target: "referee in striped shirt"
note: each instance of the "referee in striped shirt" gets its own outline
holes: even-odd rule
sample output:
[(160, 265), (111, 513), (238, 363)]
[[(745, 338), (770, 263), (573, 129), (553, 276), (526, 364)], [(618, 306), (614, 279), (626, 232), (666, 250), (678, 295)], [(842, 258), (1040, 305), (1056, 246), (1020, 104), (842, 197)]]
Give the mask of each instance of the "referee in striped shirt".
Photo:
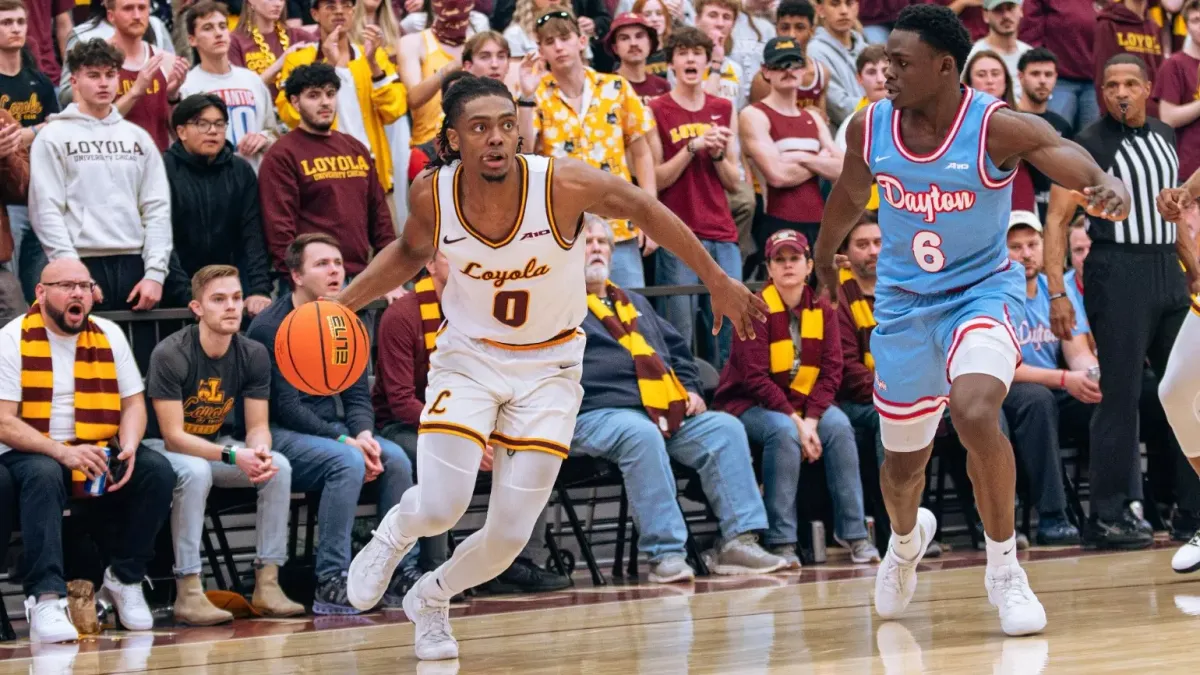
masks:
[[(1147, 117), (1146, 105), (1151, 89), (1145, 63), (1135, 55), (1121, 54), (1109, 59), (1104, 70), (1103, 94), (1107, 114), (1080, 133), (1075, 139), (1104, 170), (1122, 180), (1132, 196), (1129, 218), (1119, 222), (1090, 217), (1088, 231), (1093, 243), (1083, 269), (1084, 305), (1098, 351), (1102, 400), (1090, 426), (1090, 462), (1091, 514), (1084, 538), (1087, 543), (1104, 549), (1131, 549), (1149, 547), (1154, 535), (1139, 506), (1143, 497), (1138, 428), (1138, 414), (1146, 356), (1157, 374), (1162, 372), (1189, 305), (1188, 286), (1176, 252), (1176, 225), (1161, 218), (1154, 201), (1161, 191), (1178, 185), (1178, 160), (1173, 129), (1158, 119)], [(1051, 301), (1051, 327), (1061, 340), (1069, 336), (1075, 318), (1063, 281), (1067, 222), (1075, 207), (1074, 194), (1055, 186), (1046, 231), (1046, 268)]]

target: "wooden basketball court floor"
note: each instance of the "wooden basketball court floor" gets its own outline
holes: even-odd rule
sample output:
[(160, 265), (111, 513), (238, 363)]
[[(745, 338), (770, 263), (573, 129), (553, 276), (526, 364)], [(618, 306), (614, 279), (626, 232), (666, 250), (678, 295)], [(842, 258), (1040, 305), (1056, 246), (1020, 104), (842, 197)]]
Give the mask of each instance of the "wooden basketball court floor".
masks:
[(1000, 631), (996, 611), (986, 603), (981, 556), (973, 552), (922, 563), (918, 590), (905, 620), (885, 623), (872, 614), (873, 566), (823, 565), (780, 576), (704, 580), (690, 585), (581, 587), (555, 594), (477, 598), (452, 610), (462, 658), (455, 662), (418, 663), (410, 650), (414, 633), (399, 611), (344, 618), (240, 621), (218, 628), (167, 628), (133, 638), (119, 632), (67, 646), (32, 646), (26, 641), (0, 644), (0, 673), (78, 674), (134, 672), (257, 675), (323, 674), (336, 675), (491, 673), (675, 674), (680, 673), (875, 673), (891, 675), (922, 673), (1192, 673), (1200, 673), (1195, 647), (1200, 636), (1200, 575), (1176, 575), (1168, 565), (1175, 546), (1161, 542), (1157, 548), (1142, 552), (1102, 554), (1066, 549), (1025, 553), (1025, 567), (1048, 612), (1049, 626), (1043, 635), (1009, 640)]

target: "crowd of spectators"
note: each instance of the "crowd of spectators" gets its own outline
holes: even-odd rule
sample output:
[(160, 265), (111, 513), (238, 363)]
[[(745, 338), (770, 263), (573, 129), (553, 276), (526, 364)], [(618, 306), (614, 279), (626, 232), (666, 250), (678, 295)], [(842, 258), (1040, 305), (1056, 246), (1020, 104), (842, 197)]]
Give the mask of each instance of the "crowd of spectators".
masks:
[[(862, 481), (883, 460), (870, 347), (880, 230), (874, 219), (880, 189), (845, 243), (836, 310), (814, 290), (811, 255), (829, 188), (841, 173), (846, 124), (856, 111), (885, 97), (886, 39), (900, 9), (921, 0), (241, 0), (95, 0), (82, 18), (70, 0), (0, 0), (0, 319), (0, 485), (14, 485), (0, 514), (18, 504), (25, 551), (20, 571), (34, 643), (77, 639), (66, 612), (61, 512), (82, 482), (108, 472), (109, 485), (95, 501), (119, 513), (101, 585), (128, 630), (148, 630), (154, 622), (141, 588), (157, 531), (169, 523), (177, 584), (175, 619), (199, 626), (233, 619), (204, 595), (199, 547), (210, 488), (257, 487), (254, 610), (284, 617), (306, 611), (280, 588), (290, 493), (320, 492), (312, 612), (354, 614), (345, 592), (356, 506), (365, 499), (385, 513), (414, 482), (416, 435), (448, 268), (438, 256), (422, 277), (388, 294), (388, 307), (370, 319), (378, 357), (373, 371), (335, 398), (300, 393), (272, 366), (274, 337), (292, 308), (336, 292), (397, 236), (407, 211), (406, 186), (440, 150), (441, 94), (462, 72), (503, 81), (515, 96), (523, 151), (580, 160), (634, 182), (680, 216), (728, 275), (768, 284), (762, 292), (771, 313), (753, 341), (735, 341), (728, 325), (715, 337), (706, 296), (678, 294), (648, 301), (637, 288), (698, 283), (694, 273), (632, 223), (586, 216), (578, 245), (586, 247), (588, 307), (582, 405), (570, 454), (607, 460), (620, 469), (652, 583), (693, 580), (673, 465), (691, 471), (719, 526), (702, 561), (715, 574), (767, 573), (800, 567), (799, 476), (819, 465), (829, 490), (833, 540), (864, 565), (880, 559), (867, 525), (871, 488)], [(1014, 442), (1040, 545), (1149, 546), (1153, 538), (1144, 509), (1164, 509), (1182, 541), (1200, 527), (1200, 482), (1166, 455), (1180, 456), (1152, 393), (1188, 301), (1180, 270), (1156, 277), (1155, 302), (1130, 325), (1124, 311), (1139, 280), (1107, 278), (1130, 244), (1169, 245), (1176, 230), (1153, 211), (1153, 195), (1200, 169), (1200, 0), (935, 0), (957, 12), (975, 42), (962, 82), (1045, 120), (1142, 193), (1129, 220), (1103, 230), (1076, 214), (1073, 198), (1031, 167), (1019, 168), (1007, 245), (1028, 279), (1025, 321), (1014, 327), (1024, 355), (999, 422)], [(128, 333), (92, 311), (148, 309), (189, 306), (197, 321), (156, 343), (140, 321)], [(1080, 524), (1070, 514), (1059, 450), (1066, 445), (1091, 451), (1092, 519)], [(540, 564), (537, 537), (490, 590), (547, 592), (570, 583)], [(383, 603), (394, 608), (415, 580), (447, 558), (447, 540), (422, 540), (403, 562)], [(1078, 324), (1070, 341), (1051, 333), (1048, 270), (1064, 266)], [(1042, 247), (1047, 220), (1073, 221), (1067, 243)], [(1144, 495), (1138, 450), (1140, 413), (1155, 493)], [(940, 436), (954, 436), (948, 415)]]

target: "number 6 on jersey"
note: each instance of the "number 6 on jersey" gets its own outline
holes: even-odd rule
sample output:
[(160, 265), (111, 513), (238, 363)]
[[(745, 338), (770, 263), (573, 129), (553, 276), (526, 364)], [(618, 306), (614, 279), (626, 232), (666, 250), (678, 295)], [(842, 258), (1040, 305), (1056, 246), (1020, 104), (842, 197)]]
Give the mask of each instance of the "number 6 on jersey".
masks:
[(917, 263), (924, 271), (933, 273), (941, 271), (944, 267), (946, 262), (946, 256), (939, 247), (942, 243), (942, 239), (938, 234), (931, 231), (924, 230), (916, 233), (912, 241), (912, 250)]

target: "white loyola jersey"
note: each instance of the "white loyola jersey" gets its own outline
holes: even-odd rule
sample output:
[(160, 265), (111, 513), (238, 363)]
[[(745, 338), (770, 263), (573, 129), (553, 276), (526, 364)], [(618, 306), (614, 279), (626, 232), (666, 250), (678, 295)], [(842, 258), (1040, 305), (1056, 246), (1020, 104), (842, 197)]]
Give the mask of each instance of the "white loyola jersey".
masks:
[(472, 198), (462, 194), (460, 180), (462, 165), (458, 160), (435, 171), (435, 246), (447, 257), (450, 271), (440, 302), (446, 321), (468, 337), (514, 345), (528, 345), (547, 341), (579, 326), (587, 314), (584, 247), (577, 234), (570, 242), (563, 240), (554, 223), (550, 189), (554, 159), (530, 155), (517, 155), (517, 167), (524, 185), (518, 216), (505, 238), (491, 242), (467, 222), (459, 200)]

